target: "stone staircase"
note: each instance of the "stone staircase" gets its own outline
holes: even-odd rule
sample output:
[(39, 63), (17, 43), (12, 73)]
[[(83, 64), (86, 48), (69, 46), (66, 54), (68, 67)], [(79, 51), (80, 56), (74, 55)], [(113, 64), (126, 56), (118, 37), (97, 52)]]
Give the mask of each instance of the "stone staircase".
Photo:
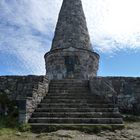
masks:
[(95, 125), (119, 125), (119, 126), (123, 125), (123, 121), (121, 116), (118, 110), (117, 106), (116, 106), (110, 102), (105, 101), (104, 99), (96, 95), (94, 95), (90, 92), (89, 88), (88, 81), (84, 80), (54, 80), (50, 82), (49, 91), (47, 95), (38, 106), (32, 115), (29, 121), (30, 125), (34, 128), (40, 128), (42, 129), (48, 126), (57, 126), (59, 125), (68, 126), (72, 125), (77, 126), (84, 125), (88, 126)]

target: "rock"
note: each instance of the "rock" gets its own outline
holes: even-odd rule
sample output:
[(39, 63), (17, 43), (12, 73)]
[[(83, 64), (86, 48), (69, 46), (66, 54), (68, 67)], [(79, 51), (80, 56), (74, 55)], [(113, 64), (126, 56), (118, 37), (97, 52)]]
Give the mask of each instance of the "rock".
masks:
[(20, 133), (22, 132), (18, 132), (14, 135), (19, 136), (23, 135)]

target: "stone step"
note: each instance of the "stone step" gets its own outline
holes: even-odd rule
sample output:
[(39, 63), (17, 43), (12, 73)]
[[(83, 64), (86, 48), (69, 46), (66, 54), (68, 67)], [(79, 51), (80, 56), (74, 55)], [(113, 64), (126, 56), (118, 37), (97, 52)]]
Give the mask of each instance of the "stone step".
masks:
[(86, 93), (70, 93), (64, 92), (56, 93), (52, 93), (48, 92), (46, 96), (81, 96), (79, 97), (86, 96), (91, 96), (95, 98), (98, 97), (96, 98), (101, 98), (101, 97), (93, 95), (94, 94)]
[(51, 88), (64, 88), (65, 87), (70, 88), (68, 87), (73, 88), (78, 88), (76, 87), (80, 88), (84, 88), (89, 89), (87, 85), (83, 84), (78, 83), (80, 84), (59, 84), (61, 83), (56, 84), (52, 83), (52, 84), (48, 86)]
[(86, 103), (88, 102), (84, 103), (78, 103), (80, 102), (70, 103), (71, 102), (65, 103), (62, 102), (58, 103), (53, 103), (49, 102), (51, 103), (45, 102), (42, 101), (39, 105), (42, 104), (52, 106), (54, 105), (55, 106), (59, 105), (64, 106), (66, 105), (71, 106), (75, 105), (79, 107), (80, 106), (87, 106), (98, 105), (96, 106), (100, 105), (104, 105), (115, 106), (117, 107), (117, 104), (107, 103), (108, 102), (105, 103), (101, 103), (103, 104), (95, 102), (91, 103)]
[(87, 87), (85, 88), (89, 87), (89, 83), (87, 82), (79, 82), (75, 83), (71, 82), (52, 82), (48, 85), (51, 86), (61, 86), (65, 87), (63, 86), (72, 87)]
[(89, 92), (82, 93), (78, 92), (80, 93), (75, 92), (71, 93), (63, 92), (58, 93), (54, 93), (50, 92), (52, 93), (48, 92), (46, 96), (88, 96), (96, 98), (96, 97), (101, 99), (101, 97), (97, 95), (92, 94)]
[(44, 99), (73, 99), (77, 100), (78, 99), (83, 100), (81, 99), (91, 100), (92, 99), (101, 100), (100, 97), (96, 98), (98, 97), (95, 98), (94, 96), (90, 96), (86, 95), (87, 96), (75, 95), (67, 95), (63, 96), (59, 95), (56, 96), (52, 95), (46, 95), (48, 96), (44, 97)]
[(67, 90), (63, 89), (49, 89), (49, 93), (91, 93), (85, 89), (80, 90), (78, 89), (65, 89)]
[(118, 112), (118, 108), (53, 108), (49, 107), (51, 108), (38, 108), (34, 111), (39, 112), (51, 112), (49, 113), (56, 112)]
[(94, 96), (94, 94), (92, 94), (89, 92), (73, 92), (65, 91), (61, 91), (57, 92), (59, 91), (55, 92), (56, 91), (52, 92), (48, 91), (47, 95), (82, 95), (80, 96), (89, 95)]
[(83, 124), (122, 124), (123, 122), (122, 118), (50, 118), (43, 117), (39, 118), (31, 118), (29, 121), (29, 123), (57, 123), (62, 124), (60, 123), (64, 124), (62, 123), (73, 124), (73, 123), (80, 124), (78, 123)]
[(32, 131), (36, 133), (50, 132), (58, 130), (63, 130), (61, 129), (66, 130), (64, 129), (69, 130), (78, 130), (83, 131), (87, 130), (87, 131), (92, 133), (96, 130), (95, 129), (99, 127), (99, 128), (103, 128), (107, 130), (109, 129), (107, 128), (112, 128), (112, 130), (116, 129), (117, 130), (119, 129), (120, 130), (124, 128), (124, 124), (123, 123), (119, 124), (110, 124), (112, 123), (104, 124), (100, 123), (96, 124), (85, 124), (87, 123), (82, 124), (78, 123), (79, 124), (75, 123), (68, 123), (70, 124), (64, 123), (59, 124), (61, 123), (29, 123), (31, 126)]
[(89, 87), (85, 85), (81, 84), (73, 85), (75, 84), (53, 84), (48, 86), (50, 87), (48, 88), (66, 88), (73, 89), (71, 88), (77, 89), (75, 88), (80, 89), (84, 88), (88, 90), (89, 90)]
[(57, 90), (55, 89), (62, 90), (85, 90), (89, 91), (89, 88), (88, 87), (78, 86), (73, 86), (75, 87), (71, 86), (67, 86), (63, 85), (64, 86), (59, 87), (61, 86), (49, 86), (49, 89), (53, 89)]
[(90, 82), (88, 81), (81, 81), (79, 80), (80, 81), (67, 80), (62, 81), (64, 80), (59, 80), (57, 81), (51, 81), (50, 84), (75, 84), (73, 85), (80, 84), (88, 84)]
[(55, 113), (41, 112), (35, 112), (32, 114), (32, 118), (34, 117), (38, 118), (36, 117), (51, 117), (66, 118), (119, 118), (123, 117), (119, 114), (121, 113), (117, 113), (115, 112), (116, 113), (110, 112), (112, 113), (108, 112), (91, 112), (93, 113), (89, 112), (84, 113), (72, 112), (59, 112)]
[(65, 84), (70, 83), (75, 84), (79, 83), (86, 84), (90, 81), (86, 80), (76, 79), (66, 79), (68, 80), (64, 79), (66, 80), (62, 79), (64, 80), (51, 80), (50, 84), (57, 83), (64, 83)]
[(72, 104), (65, 104), (57, 103), (59, 104), (54, 104), (50, 103), (52, 104), (44, 103), (42, 103), (38, 105), (38, 107), (43, 108), (51, 108), (49, 107), (54, 108), (66, 108), (64, 107), (69, 108), (85, 108), (89, 107), (94, 108), (112, 108), (115, 106), (112, 104), (76, 104), (78, 103)]
[(53, 99), (48, 98), (44, 99), (43, 99), (41, 103), (77, 103), (82, 104), (89, 103), (90, 104), (95, 103), (104, 104), (108, 102), (101, 100), (97, 99), (99, 100), (93, 99), (88, 99), (90, 100), (84, 99), (78, 99), (80, 98), (76, 99), (72, 99), (62, 98), (64, 99), (60, 98), (62, 99), (57, 98), (59, 99), (55, 99), (51, 98)]
[(35, 110), (30, 119), (29, 122), (33, 128), (38, 127), (36, 128), (37, 130), (40, 126), (40, 130), (47, 127), (52, 125), (53, 126), (57, 125), (61, 126), (63, 125), (74, 126), (78, 125), (80, 126), (91, 125), (89, 126), (96, 125), (116, 125), (116, 124), (120, 126), (123, 125), (122, 117), (119, 112), (117, 106), (112, 104), (112, 103), (107, 101), (99, 96), (90, 93), (89, 84), (87, 80), (72, 80), (68, 79), (66, 80), (52, 80), (49, 85), (49, 91), (47, 95), (41, 102)]

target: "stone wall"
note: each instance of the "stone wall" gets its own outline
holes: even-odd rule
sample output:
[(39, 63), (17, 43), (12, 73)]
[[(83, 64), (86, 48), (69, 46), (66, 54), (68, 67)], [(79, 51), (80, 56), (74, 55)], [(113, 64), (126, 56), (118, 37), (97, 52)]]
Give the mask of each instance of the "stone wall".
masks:
[(47, 77), (43, 76), (1, 76), (0, 79), (0, 91), (3, 93), (7, 94), (7, 95), (10, 100), (14, 100), (18, 102), (19, 114), (19, 121), (22, 122), (27, 122), (34, 110), (40, 102), (43, 97), (47, 94), (48, 90), (49, 81), (48, 81)]
[(103, 97), (105, 96), (111, 99), (112, 99), (113, 102), (117, 102), (118, 106), (119, 106), (120, 112), (124, 113), (139, 114), (140, 114), (140, 76), (139, 78), (129, 77), (95, 77), (97, 78), (93, 78), (90, 82), (90, 86), (93, 93), (96, 94), (102, 95)]
[(46, 69), (46, 75), (47, 75), (49, 79), (67, 79), (71, 78), (78, 79), (85, 79), (87, 80), (91, 78), (96, 76), (97, 74), (99, 59), (99, 55), (96, 53), (88, 50), (75, 48), (74, 47), (70, 47), (70, 48), (59, 49), (52, 51), (51, 51), (45, 55)]
[(10, 99), (13, 100), (17, 100), (17, 98), (22, 97), (28, 97), (32, 96), (32, 93), (33, 89), (37, 88), (38, 84), (38, 83), (43, 81), (44, 76), (0, 76), (0, 91), (2, 91), (7, 94)]
[[(48, 91), (49, 81), (47, 77), (45, 76), (0, 76), (0, 92), (7, 94), (10, 100), (14, 100), (18, 101), (19, 111), (19, 121), (22, 122), (27, 122), (34, 110), (41, 101), (42, 98), (46, 95)], [(90, 87), (93, 94), (97, 94), (109, 101), (113, 101), (111, 102), (115, 104), (117, 103), (121, 112), (123, 113), (140, 114), (140, 76), (139, 78), (127, 77), (96, 77), (91, 79), (90, 82)]]

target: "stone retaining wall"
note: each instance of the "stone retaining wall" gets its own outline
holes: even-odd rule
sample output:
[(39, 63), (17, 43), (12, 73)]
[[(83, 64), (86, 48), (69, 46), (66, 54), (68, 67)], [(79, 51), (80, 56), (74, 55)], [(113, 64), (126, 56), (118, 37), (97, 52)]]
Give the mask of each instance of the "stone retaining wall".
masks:
[(46, 96), (47, 92), (48, 92), (48, 88), (49, 82), (46, 76), (1, 76), (0, 79), (0, 90), (2, 93), (6, 93), (8, 97), (10, 100), (14, 100), (18, 102), (19, 114), (19, 122), (27, 122), (34, 110), (40, 102), (43, 97)]
[[(118, 104), (120, 111), (120, 112), (125, 113), (136, 114), (140, 114), (140, 77), (136, 78), (132, 77), (95, 77), (97, 78), (93, 78), (90, 82), (90, 85), (92, 92), (98, 94), (110, 97), (112, 97), (112, 101), (115, 97), (115, 100)], [(109, 92), (104, 92), (107, 91)], [(110, 87), (110, 91), (109, 89)]]
[[(0, 92), (6, 93), (8, 96), (10, 100), (14, 100), (18, 101), (19, 105), (19, 121), (22, 122), (27, 122), (34, 110), (40, 102), (42, 98), (46, 95), (48, 91), (49, 81), (46, 76), (0, 76)], [(96, 77), (91, 80), (90, 81), (90, 87), (93, 94), (97, 94), (102, 96), (102, 97), (112, 101), (114, 103), (118, 103), (119, 108), (122, 113), (139, 114), (140, 114), (140, 76), (139, 78), (127, 77)]]
[(83, 49), (79, 49), (75, 47), (72, 47), (68, 48), (63, 48), (48, 52), (45, 56), (46, 68), (46, 74), (49, 78), (50, 79), (59, 79), (57, 80), (66, 79), (83, 79), (87, 80), (97, 75), (98, 66), (99, 62), (99, 56), (97, 53), (87, 50)]

